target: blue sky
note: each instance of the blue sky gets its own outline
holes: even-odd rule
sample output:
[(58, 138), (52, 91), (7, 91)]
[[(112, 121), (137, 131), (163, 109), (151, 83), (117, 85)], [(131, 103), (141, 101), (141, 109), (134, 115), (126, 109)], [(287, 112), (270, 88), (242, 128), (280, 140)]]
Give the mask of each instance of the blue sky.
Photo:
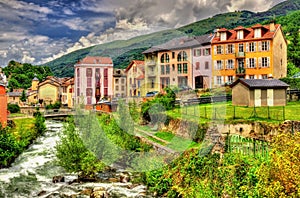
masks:
[(76, 0), (72, 1), (68, 0), (0, 0), (0, 66), (6, 66), (10, 60), (15, 60), (23, 63), (42, 64), (75, 50), (107, 42), (118, 39), (127, 39), (135, 36), (165, 29), (174, 28), (182, 26), (214, 15), (219, 13), (244, 9), (256, 12), (265, 11), (277, 3), (284, 0)]

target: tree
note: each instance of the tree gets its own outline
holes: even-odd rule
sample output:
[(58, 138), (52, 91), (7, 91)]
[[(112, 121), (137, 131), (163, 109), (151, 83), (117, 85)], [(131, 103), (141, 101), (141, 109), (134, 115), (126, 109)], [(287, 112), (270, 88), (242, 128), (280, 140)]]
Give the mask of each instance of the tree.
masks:
[(20, 96), (20, 100), (23, 102), (26, 102), (27, 98), (25, 91), (24, 89), (22, 92), (21, 98)]

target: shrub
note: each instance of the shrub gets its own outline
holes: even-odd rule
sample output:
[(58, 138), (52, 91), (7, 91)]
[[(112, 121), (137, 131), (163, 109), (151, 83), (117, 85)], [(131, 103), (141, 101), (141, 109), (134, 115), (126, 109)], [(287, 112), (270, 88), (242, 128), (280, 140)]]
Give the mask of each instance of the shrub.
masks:
[(10, 113), (19, 113), (20, 112), (20, 108), (19, 105), (15, 104), (8, 104), (7, 109), (8, 109)]

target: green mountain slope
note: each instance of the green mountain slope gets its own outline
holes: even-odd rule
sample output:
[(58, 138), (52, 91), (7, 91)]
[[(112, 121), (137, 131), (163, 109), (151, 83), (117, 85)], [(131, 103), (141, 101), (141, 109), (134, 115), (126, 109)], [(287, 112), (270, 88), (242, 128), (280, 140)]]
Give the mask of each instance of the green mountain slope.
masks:
[(60, 77), (69, 76), (73, 76), (73, 65), (79, 60), (88, 55), (93, 56), (110, 56), (113, 60), (115, 68), (126, 68), (132, 59), (143, 59), (142, 52), (154, 45), (161, 44), (171, 39), (185, 35), (200, 35), (208, 33), (212, 33), (218, 27), (233, 28), (240, 25), (245, 26), (249, 26), (258, 23), (263, 23), (268, 20), (276, 18), (285, 15), (291, 11), (300, 10), (300, 0), (288, 0), (277, 5), (265, 12), (255, 13), (248, 11), (238, 11), (229, 13), (219, 14), (213, 17), (196, 22), (180, 28), (162, 31), (137, 37), (127, 40), (119, 40), (75, 51), (45, 64), (50, 67), (54, 74), (55, 75)]

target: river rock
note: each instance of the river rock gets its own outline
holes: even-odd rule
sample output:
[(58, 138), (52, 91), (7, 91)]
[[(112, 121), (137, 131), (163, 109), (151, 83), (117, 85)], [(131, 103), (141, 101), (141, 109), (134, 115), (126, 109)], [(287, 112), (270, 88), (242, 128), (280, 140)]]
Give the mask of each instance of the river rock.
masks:
[(98, 188), (94, 188), (93, 192), (90, 197), (93, 198), (107, 198), (109, 197), (107, 191), (106, 193), (106, 189), (103, 187), (96, 187)]
[(91, 189), (85, 189), (80, 192), (81, 195), (85, 195), (90, 196), (92, 194), (93, 190)]
[(120, 182), (123, 183), (128, 183), (130, 180), (130, 175), (127, 173), (120, 173)]
[(53, 184), (54, 183), (63, 182), (65, 181), (64, 176), (54, 176), (52, 179)]

